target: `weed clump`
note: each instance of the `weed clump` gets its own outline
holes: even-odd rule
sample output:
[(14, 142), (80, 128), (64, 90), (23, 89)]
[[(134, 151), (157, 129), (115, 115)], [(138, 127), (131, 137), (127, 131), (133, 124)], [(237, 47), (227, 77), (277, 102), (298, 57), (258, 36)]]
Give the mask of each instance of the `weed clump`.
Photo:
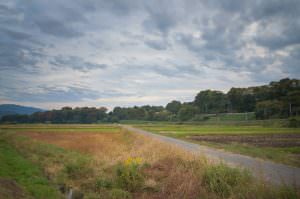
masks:
[(141, 165), (142, 159), (140, 158), (128, 158), (128, 159), (124, 161), (124, 162), (117, 165), (116, 173), (117, 175), (117, 183), (119, 187), (131, 192), (136, 191), (142, 188), (144, 183), (144, 177), (142, 174), (142, 163)]
[(96, 180), (96, 188), (99, 189), (104, 188), (109, 189), (113, 187), (113, 182), (107, 179), (100, 178)]
[(81, 157), (76, 159), (75, 159), (65, 164), (64, 170), (68, 177), (72, 179), (76, 179), (81, 178), (88, 175), (92, 173), (92, 172), (91, 168), (88, 167), (89, 161), (89, 160), (90, 159)]
[(209, 192), (212, 192), (223, 198), (229, 198), (233, 193), (234, 195), (235, 191), (239, 192), (243, 191), (240, 188), (244, 187), (245, 188), (248, 183), (252, 181), (252, 177), (251, 176), (248, 172), (239, 170), (240, 169), (235, 168), (231, 168), (223, 164), (217, 164), (219, 165), (214, 165), (207, 167), (204, 173), (202, 181), (203, 185), (207, 188)]

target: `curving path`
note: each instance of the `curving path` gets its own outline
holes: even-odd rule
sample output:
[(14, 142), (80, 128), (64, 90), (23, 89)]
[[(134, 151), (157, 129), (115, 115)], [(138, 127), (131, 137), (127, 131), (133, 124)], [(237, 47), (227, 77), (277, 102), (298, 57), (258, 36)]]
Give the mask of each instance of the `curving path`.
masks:
[(184, 149), (196, 154), (204, 154), (208, 159), (225, 162), (227, 164), (235, 167), (238, 166), (251, 170), (256, 177), (262, 177), (267, 180), (275, 184), (280, 184), (295, 185), (300, 188), (300, 168), (298, 168), (282, 164), (260, 159), (238, 154), (231, 153), (200, 145), (184, 141), (177, 139), (156, 134), (130, 126), (126, 125), (122, 125), (122, 127), (130, 131), (148, 136), (153, 137), (165, 142), (169, 143), (174, 144)]

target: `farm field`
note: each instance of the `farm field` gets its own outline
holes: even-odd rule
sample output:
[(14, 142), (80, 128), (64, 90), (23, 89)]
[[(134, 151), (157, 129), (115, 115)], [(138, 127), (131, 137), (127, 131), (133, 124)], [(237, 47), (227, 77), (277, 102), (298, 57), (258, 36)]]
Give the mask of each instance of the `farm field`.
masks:
[(300, 167), (300, 128), (266, 127), (256, 125), (242, 126), (218, 125), (183, 125), (167, 124), (163, 125), (149, 124), (137, 124), (136, 127), (152, 132), (192, 142), (201, 144), (232, 152), (270, 160), (298, 167)]
[(205, 159), (205, 157), (194, 156), (180, 149), (157, 140), (123, 130), (117, 125), (8, 125), (0, 127), (0, 197), (11, 198), (63, 198), (71, 194), (75, 198), (103, 198), (107, 199), (140, 198), (243, 198), (296, 198), (300, 196), (296, 188), (284, 186), (276, 187), (272, 185), (268, 185), (262, 180), (254, 179), (248, 171), (228, 167), (222, 164), (214, 164)]

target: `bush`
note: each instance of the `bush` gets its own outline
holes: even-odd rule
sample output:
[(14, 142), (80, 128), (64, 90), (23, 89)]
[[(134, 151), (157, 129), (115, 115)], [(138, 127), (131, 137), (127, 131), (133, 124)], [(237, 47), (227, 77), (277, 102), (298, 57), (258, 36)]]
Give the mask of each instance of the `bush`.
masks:
[(299, 120), (295, 118), (291, 118), (293, 119), (289, 119), (288, 122), (288, 127), (292, 128), (296, 128), (300, 127), (300, 120)]
[(251, 177), (249, 173), (247, 172), (243, 172), (236, 168), (231, 168), (223, 164), (218, 164), (220, 165), (215, 165), (207, 167), (204, 173), (203, 180), (202, 182), (207, 189), (211, 192), (215, 193), (223, 198), (227, 198), (231, 196), (238, 187), (247, 187), (245, 184), (249, 183), (251, 181)]
[(135, 191), (141, 189), (144, 183), (144, 178), (141, 171), (141, 167), (142, 167), (140, 158), (128, 158), (124, 163), (120, 163), (117, 167), (117, 182), (118, 186), (132, 192), (133, 191)]

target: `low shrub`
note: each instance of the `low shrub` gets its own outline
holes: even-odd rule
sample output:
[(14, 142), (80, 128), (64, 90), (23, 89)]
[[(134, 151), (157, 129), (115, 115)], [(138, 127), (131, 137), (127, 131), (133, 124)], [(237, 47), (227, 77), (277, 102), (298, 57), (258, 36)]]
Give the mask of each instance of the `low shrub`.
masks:
[(300, 120), (295, 118), (292, 118), (288, 120), (288, 124), (287, 127), (294, 128), (299, 128), (300, 126)]

